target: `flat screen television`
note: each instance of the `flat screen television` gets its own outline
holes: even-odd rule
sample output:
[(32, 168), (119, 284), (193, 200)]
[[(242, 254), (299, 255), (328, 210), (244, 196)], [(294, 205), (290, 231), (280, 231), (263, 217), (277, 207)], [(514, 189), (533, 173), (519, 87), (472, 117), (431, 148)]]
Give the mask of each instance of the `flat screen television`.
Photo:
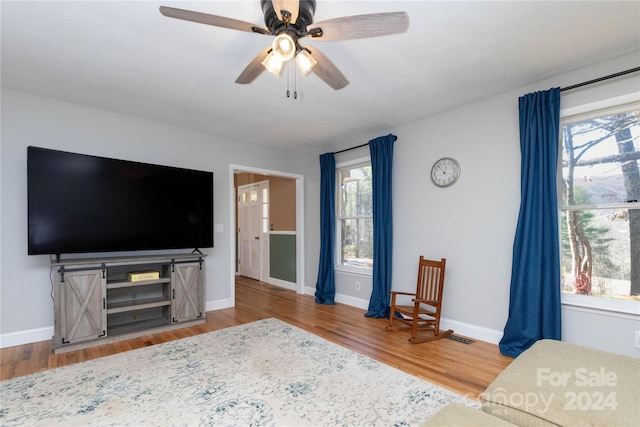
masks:
[(201, 171), (86, 155), (35, 147), (27, 147), (28, 224), (28, 255), (178, 249), (193, 249), (213, 247), (213, 172)]

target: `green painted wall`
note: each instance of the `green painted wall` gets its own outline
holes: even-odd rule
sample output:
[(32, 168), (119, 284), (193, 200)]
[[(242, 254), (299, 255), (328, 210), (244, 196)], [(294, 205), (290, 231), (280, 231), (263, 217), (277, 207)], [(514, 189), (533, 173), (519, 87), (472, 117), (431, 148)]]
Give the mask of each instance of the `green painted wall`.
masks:
[(270, 234), (270, 252), (269, 256), (270, 262), (270, 277), (282, 280), (289, 282), (296, 283), (296, 235)]

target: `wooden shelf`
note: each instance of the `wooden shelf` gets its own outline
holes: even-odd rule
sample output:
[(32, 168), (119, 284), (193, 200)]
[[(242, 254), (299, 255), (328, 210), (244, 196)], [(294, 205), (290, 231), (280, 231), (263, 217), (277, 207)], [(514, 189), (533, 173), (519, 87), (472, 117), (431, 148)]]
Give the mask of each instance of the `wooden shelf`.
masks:
[(163, 317), (159, 317), (157, 318), (131, 322), (115, 326), (111, 326), (109, 329), (109, 335), (120, 335), (132, 332), (163, 326), (172, 324), (171, 322)]
[(127, 281), (121, 282), (117, 282), (107, 283), (106, 288), (111, 289), (126, 288), (140, 286), (145, 286), (162, 283), (170, 283), (172, 279), (168, 278), (162, 278), (155, 280), (149, 280), (134, 282)]
[(171, 301), (163, 297), (157, 298), (151, 298), (147, 299), (130, 301), (125, 302), (111, 303), (107, 304), (107, 314), (112, 314), (144, 309), (162, 306), (166, 306), (171, 304)]

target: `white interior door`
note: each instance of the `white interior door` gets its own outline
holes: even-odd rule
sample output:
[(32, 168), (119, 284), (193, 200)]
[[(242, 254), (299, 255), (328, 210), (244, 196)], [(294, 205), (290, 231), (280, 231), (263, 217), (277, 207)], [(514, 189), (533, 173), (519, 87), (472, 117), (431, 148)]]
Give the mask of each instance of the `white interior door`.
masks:
[(260, 229), (260, 210), (261, 206), (260, 199), (260, 184), (250, 184), (238, 187), (238, 258), (238, 270), (239, 274), (253, 279), (260, 280), (261, 267), (260, 262), (261, 258)]
[(260, 217), (259, 222), (260, 234), (261, 266), (261, 274), (260, 281), (269, 282), (270, 274), (270, 265), (269, 256), (270, 252), (269, 243), (270, 234), (269, 207), (270, 200), (269, 193), (269, 181), (262, 181), (259, 188), (260, 194), (259, 198), (260, 204)]

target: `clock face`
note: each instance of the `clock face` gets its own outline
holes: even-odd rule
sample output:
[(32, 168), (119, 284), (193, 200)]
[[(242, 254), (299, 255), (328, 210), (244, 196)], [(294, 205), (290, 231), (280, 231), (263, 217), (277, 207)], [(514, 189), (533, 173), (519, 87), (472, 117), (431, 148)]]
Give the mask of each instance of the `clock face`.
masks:
[(454, 158), (442, 158), (433, 165), (431, 173), (431, 177), (434, 184), (440, 187), (447, 187), (453, 185), (459, 178), (461, 170), (459, 163)]

